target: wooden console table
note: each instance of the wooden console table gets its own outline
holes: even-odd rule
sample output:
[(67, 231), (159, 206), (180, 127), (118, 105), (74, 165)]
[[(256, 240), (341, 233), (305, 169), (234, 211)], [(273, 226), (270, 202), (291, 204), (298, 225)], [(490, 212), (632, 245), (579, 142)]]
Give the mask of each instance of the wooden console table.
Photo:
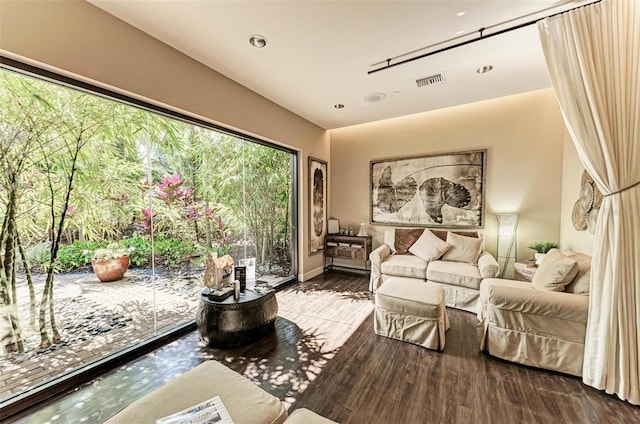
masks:
[[(334, 265), (334, 259), (343, 259), (363, 262), (365, 271), (369, 276), (369, 255), (371, 251), (372, 243), (372, 236), (367, 236), (328, 235), (325, 238), (324, 250), (325, 266), (325, 270), (332, 270)], [(351, 267), (339, 265), (340, 267), (357, 269), (355, 267)], [(327, 258), (331, 258), (329, 264), (327, 264)]]

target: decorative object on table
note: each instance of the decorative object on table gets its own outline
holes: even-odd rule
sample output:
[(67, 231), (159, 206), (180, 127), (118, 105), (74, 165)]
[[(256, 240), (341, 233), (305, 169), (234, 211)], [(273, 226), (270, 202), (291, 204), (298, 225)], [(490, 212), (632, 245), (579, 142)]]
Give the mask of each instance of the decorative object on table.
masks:
[(519, 281), (524, 281), (531, 282), (535, 273), (537, 271), (537, 267), (534, 260), (533, 262), (526, 261), (522, 262), (516, 262), (514, 266), (514, 280)]
[(340, 231), (339, 224), (339, 220), (335, 219), (329, 219), (327, 222), (327, 233), (330, 234), (338, 234)]
[(234, 280), (233, 285), (234, 294), (234, 298), (235, 300), (239, 300), (240, 298), (240, 284), (239, 280)]
[(91, 262), (93, 270), (97, 278), (102, 282), (110, 282), (122, 279), (128, 268), (129, 262), (129, 254), (136, 249), (132, 247), (128, 248), (117, 242), (112, 242), (105, 248), (100, 248), (95, 251)]
[(367, 228), (367, 224), (361, 221), (360, 226), (357, 236), (368, 236)]
[(240, 287), (240, 293), (244, 293), (246, 289), (246, 266), (236, 266), (234, 269), (234, 275), (235, 279), (239, 281)]
[(484, 193), (486, 149), (399, 159), (371, 160), (371, 181), (370, 214), (371, 224), (458, 228), (484, 228)]
[(205, 272), (203, 282), (205, 286), (211, 289), (220, 289), (227, 285), (231, 281), (232, 271), (232, 266), (234, 262), (233, 258), (229, 255), (225, 255), (219, 258), (215, 253), (208, 253), (206, 260)]
[(572, 222), (575, 229), (579, 231), (588, 230), (593, 234), (595, 233), (595, 224), (597, 220), (599, 209), (603, 198), (602, 194), (595, 184), (593, 179), (585, 169), (581, 177), (581, 186), (580, 193), (576, 201), (572, 210)]
[(509, 278), (513, 275), (514, 271), (515, 262), (517, 254), (517, 246), (516, 242), (517, 238), (517, 227), (519, 219), (519, 214), (497, 214), (498, 228), (497, 258), (501, 271), (500, 278)]
[(552, 249), (561, 247), (559, 243), (552, 241), (546, 241), (542, 242), (536, 242), (529, 245), (528, 247), (536, 252), (534, 256), (536, 261), (536, 265), (540, 264), (548, 252)]
[(327, 189), (328, 185), (327, 178), (327, 162), (316, 158), (309, 157), (308, 165), (309, 179), (309, 255), (319, 253), (323, 250), (324, 244), (324, 237), (326, 233), (327, 207)]

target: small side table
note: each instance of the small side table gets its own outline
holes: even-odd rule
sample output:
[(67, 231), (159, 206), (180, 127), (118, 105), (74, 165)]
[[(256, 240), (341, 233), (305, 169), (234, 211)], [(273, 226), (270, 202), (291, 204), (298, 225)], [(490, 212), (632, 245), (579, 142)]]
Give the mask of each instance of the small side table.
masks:
[(529, 264), (522, 262), (516, 262), (514, 268), (514, 279), (520, 281), (531, 282), (535, 273), (537, 270), (537, 266), (532, 266)]

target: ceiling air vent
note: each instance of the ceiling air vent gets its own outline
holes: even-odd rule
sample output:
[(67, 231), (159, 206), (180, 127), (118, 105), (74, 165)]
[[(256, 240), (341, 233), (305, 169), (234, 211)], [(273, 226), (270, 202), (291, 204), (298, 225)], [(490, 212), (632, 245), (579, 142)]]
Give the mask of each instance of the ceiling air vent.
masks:
[(434, 85), (444, 84), (445, 83), (445, 79), (444, 74), (443, 72), (427, 77), (426, 77), (416, 80), (416, 83), (419, 88), (422, 87)]

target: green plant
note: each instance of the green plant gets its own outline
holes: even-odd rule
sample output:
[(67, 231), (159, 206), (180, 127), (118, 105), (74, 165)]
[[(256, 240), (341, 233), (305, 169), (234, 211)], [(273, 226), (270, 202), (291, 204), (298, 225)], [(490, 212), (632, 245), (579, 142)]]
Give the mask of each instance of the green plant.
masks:
[(111, 242), (104, 248), (100, 248), (95, 250), (93, 255), (93, 259), (100, 260), (106, 260), (120, 258), (124, 257), (129, 256), (131, 252), (136, 249), (133, 247), (128, 247), (118, 242)]
[(68, 272), (78, 268), (89, 264), (92, 257), (92, 252), (103, 245), (105, 243), (93, 242), (86, 242), (76, 241), (70, 245), (61, 245), (58, 253), (55, 268), (56, 272)]
[(46, 241), (34, 244), (25, 248), (25, 258), (29, 266), (32, 270), (36, 270), (41, 272), (45, 270), (46, 266), (49, 264), (51, 255), (50, 254), (50, 242)]
[(546, 241), (542, 242), (537, 242), (533, 243), (527, 247), (538, 253), (544, 254), (548, 253), (551, 249), (560, 247), (560, 244), (556, 242), (550, 241)]

